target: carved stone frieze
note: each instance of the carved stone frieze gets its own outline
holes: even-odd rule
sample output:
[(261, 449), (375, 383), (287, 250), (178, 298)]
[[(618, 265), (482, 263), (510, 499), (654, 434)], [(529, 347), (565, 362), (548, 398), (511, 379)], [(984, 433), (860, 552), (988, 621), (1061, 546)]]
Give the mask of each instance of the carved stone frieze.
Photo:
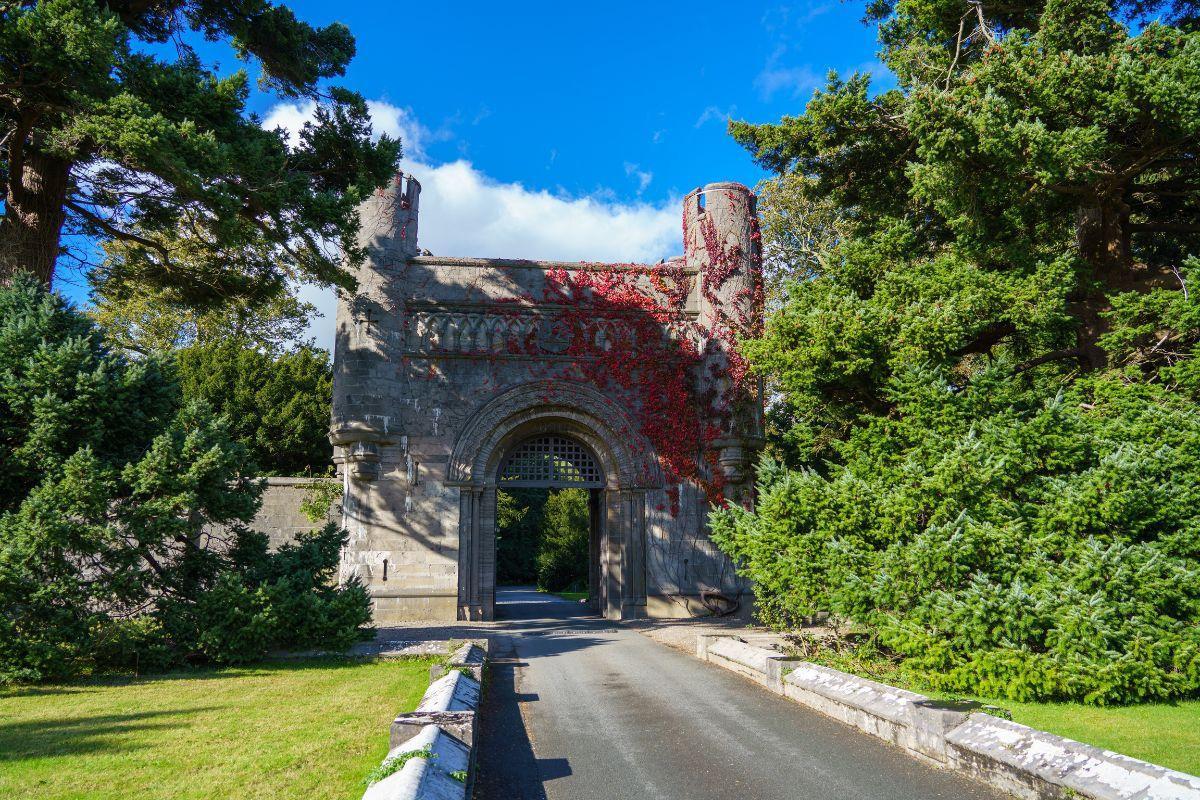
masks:
[(407, 312), (407, 332), (404, 349), (408, 355), (451, 354), (508, 356), (531, 355), (562, 355), (577, 344), (608, 350), (619, 337), (629, 335), (627, 327), (619, 318), (567, 319), (561, 315), (542, 310), (432, 309), (414, 308)]

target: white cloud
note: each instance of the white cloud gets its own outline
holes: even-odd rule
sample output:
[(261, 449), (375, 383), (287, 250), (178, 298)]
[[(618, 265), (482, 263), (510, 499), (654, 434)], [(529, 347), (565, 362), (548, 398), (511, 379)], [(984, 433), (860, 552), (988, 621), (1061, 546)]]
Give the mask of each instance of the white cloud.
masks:
[(807, 66), (787, 67), (779, 67), (767, 66), (755, 78), (755, 86), (763, 98), (769, 100), (781, 90), (786, 90), (791, 97), (798, 97), (810, 93), (824, 83), (824, 78)]
[(698, 118), (694, 125), (695, 128), (699, 128), (710, 121), (724, 122), (731, 118), (736, 110), (736, 105), (732, 105), (725, 109), (719, 107), (714, 105), (709, 105), (703, 111)]
[[(407, 154), (401, 168), (415, 176), (422, 185), (418, 238), (420, 247), (442, 256), (526, 258), (544, 260), (622, 262), (653, 262), (680, 251), (680, 204), (675, 197), (660, 205), (643, 202), (624, 203), (614, 199), (611, 192), (599, 191), (587, 196), (574, 196), (492, 179), (468, 160), (462, 159), (437, 165), (423, 151), (422, 144), (431, 140), (429, 132), (409, 111), (383, 102), (369, 101), (375, 132), (401, 136)], [(309, 334), (323, 347), (332, 348), (335, 306), (333, 290), (305, 286), (300, 289), (301, 298), (316, 305), (324, 316), (310, 326)], [(298, 131), (313, 109), (290, 104), (275, 107), (263, 122), (265, 128), (283, 126), (290, 132)], [(628, 164), (625, 173), (636, 177), (643, 191), (654, 176)]]
[(653, 172), (641, 170), (639, 164), (628, 162), (624, 162), (625, 175), (637, 178), (638, 184), (638, 195), (641, 195), (653, 180)]
[[(368, 100), (367, 104), (375, 138), (385, 134), (401, 140), (405, 158), (421, 159), (426, 157), (425, 147), (429, 141), (442, 137), (433, 135), (428, 128), (417, 121), (410, 108), (401, 108), (381, 100)], [(298, 143), (299, 135), (304, 123), (312, 120), (316, 106), (314, 100), (303, 103), (282, 103), (274, 106), (261, 125), (268, 129), (282, 128), (287, 131), (289, 140), (293, 145)]]
[[(782, 91), (786, 91), (791, 98), (803, 98), (813, 93), (815, 89), (824, 88), (827, 78), (825, 73), (819, 74), (808, 65), (788, 66), (781, 65), (781, 61), (789, 50), (785, 45), (777, 46), (753, 82), (763, 100), (769, 100)], [(843, 78), (853, 73), (863, 73), (870, 76), (877, 89), (894, 85), (894, 76), (885, 65), (874, 59), (840, 71)]]

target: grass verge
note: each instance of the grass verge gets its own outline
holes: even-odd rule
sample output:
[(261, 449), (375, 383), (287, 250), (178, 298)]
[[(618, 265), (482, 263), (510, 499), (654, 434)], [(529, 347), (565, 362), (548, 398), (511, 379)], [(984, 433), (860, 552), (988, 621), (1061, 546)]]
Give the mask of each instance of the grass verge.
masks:
[(428, 684), (428, 669), (436, 659), (391, 660), (311, 659), (244, 668), (185, 672), (156, 676), (106, 678), (73, 684), (0, 690), (0, 797), (48, 800), (197, 800), (213, 798), (346, 798), (361, 795), (364, 776), (377, 766), (387, 753), (388, 725), (396, 713), (415, 708)]
[(1175, 703), (1153, 703), (1114, 707), (1099, 707), (1073, 703), (1027, 703), (976, 696), (950, 695), (928, 689), (907, 679), (895, 663), (882, 656), (864, 654), (867, 648), (846, 652), (823, 649), (807, 648), (802, 657), (806, 660), (940, 699), (959, 699), (972, 700), (1007, 710), (1015, 722), (1194, 775), (1200, 775), (1200, 701), (1183, 701)]

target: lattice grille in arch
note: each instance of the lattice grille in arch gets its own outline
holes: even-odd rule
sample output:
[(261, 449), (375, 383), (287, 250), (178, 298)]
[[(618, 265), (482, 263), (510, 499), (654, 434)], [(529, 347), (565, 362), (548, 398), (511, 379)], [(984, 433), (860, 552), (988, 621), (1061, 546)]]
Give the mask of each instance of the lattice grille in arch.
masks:
[(580, 443), (567, 437), (555, 435), (533, 437), (521, 443), (507, 456), (501, 467), (499, 481), (502, 485), (543, 485), (600, 487), (604, 484), (602, 471), (594, 456)]

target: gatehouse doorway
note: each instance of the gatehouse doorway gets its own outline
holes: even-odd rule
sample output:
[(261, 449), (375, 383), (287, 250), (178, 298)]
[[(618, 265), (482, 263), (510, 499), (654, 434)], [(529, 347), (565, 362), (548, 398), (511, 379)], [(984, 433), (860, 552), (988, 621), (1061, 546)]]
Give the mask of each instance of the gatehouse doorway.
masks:
[(451, 454), (447, 483), (459, 487), (459, 619), (489, 620), (494, 618), (497, 555), (496, 540), (500, 492), (507, 489), (580, 490), (587, 492), (588, 523), (587, 585), (589, 602), (596, 612), (610, 619), (638, 618), (646, 614), (646, 492), (663, 484), (651, 447), (638, 437), (623, 410), (592, 387), (562, 380), (529, 383), (496, 396), (468, 421)]
[(587, 445), (566, 435), (540, 434), (518, 442), (502, 460), (497, 480), (496, 559), (496, 585), (536, 585), (539, 589), (582, 600), (595, 612), (603, 608), (601, 569), (601, 510), (605, 480), (599, 460)]

